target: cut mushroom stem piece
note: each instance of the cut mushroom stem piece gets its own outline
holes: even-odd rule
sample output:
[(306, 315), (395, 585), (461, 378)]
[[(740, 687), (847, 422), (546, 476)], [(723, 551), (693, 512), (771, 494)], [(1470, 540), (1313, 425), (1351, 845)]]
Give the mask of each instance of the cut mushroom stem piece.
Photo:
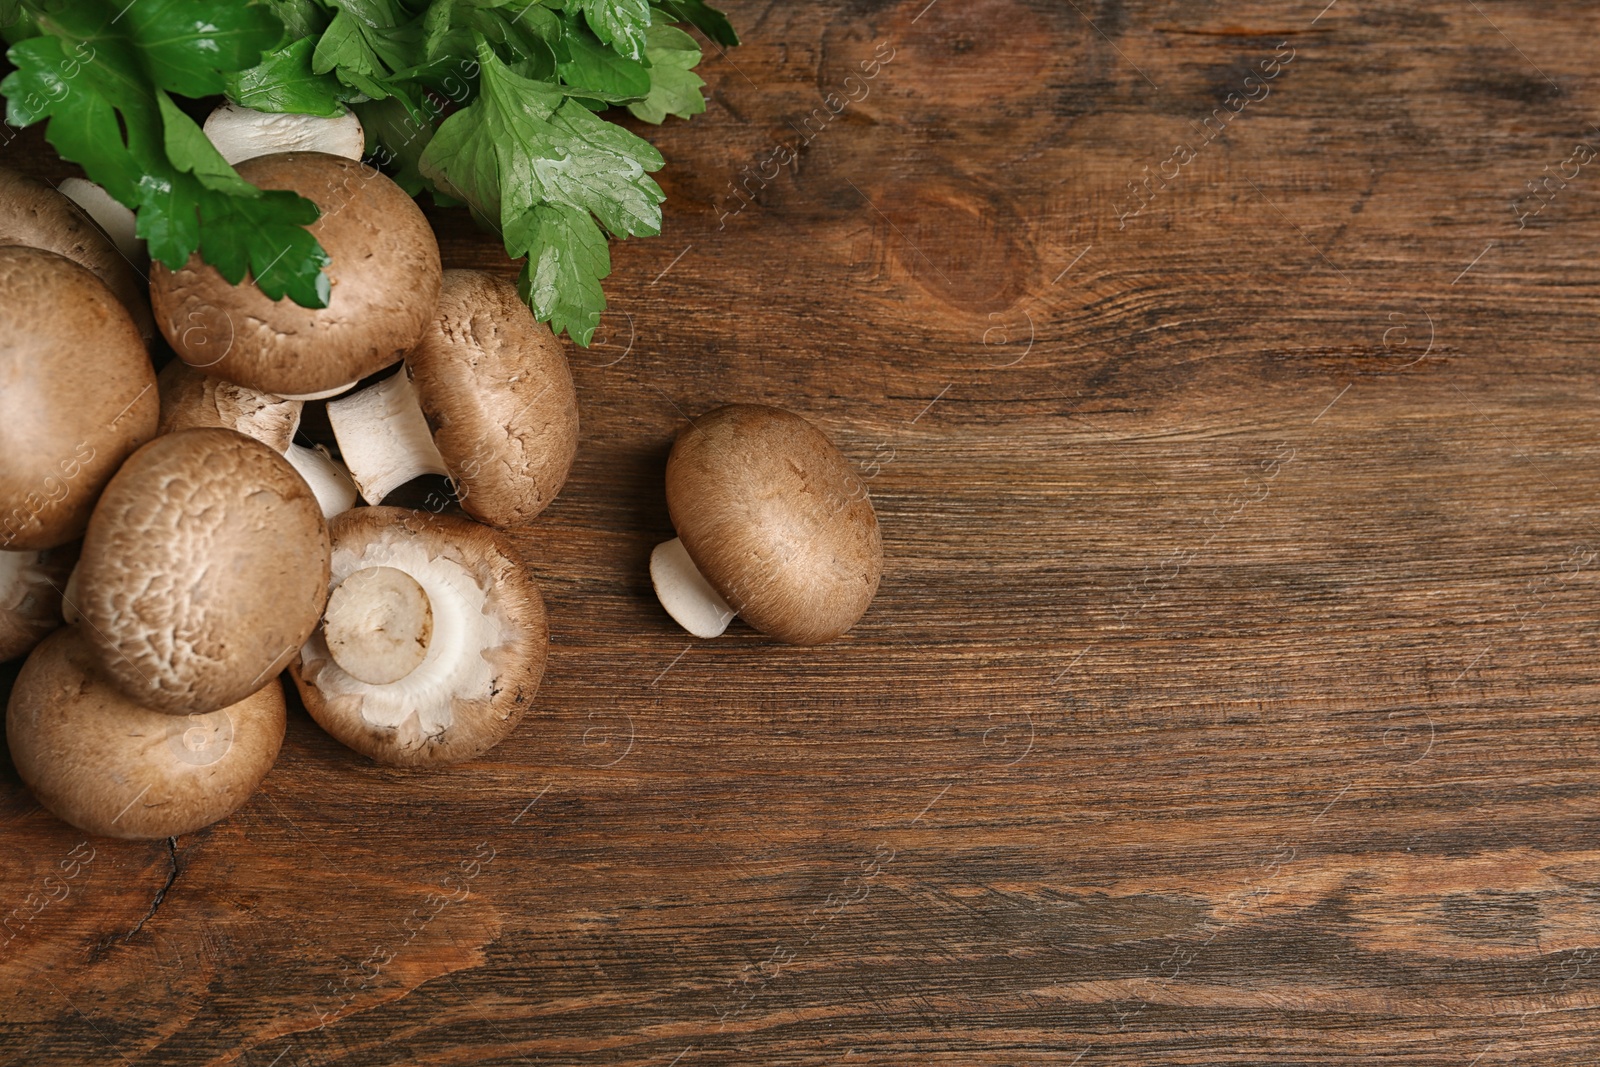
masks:
[(283, 455), (312, 489), (325, 518), (330, 519), (354, 507), (358, 493), (348, 471), (320, 445), (313, 448), (290, 443)]
[(650, 561), (651, 580), (658, 598), (669, 615), (691, 634), (702, 639), (716, 638), (725, 631), (736, 613), (708, 582), (689, 556), (680, 539), (676, 538), (657, 546), (652, 553)]
[(428, 474), (449, 476), (449, 470), (434, 441), (406, 367), (394, 375), (354, 394), (328, 403), (326, 411), (344, 460), (363, 499), (372, 504), (379, 504), (388, 493), (417, 477)]
[(335, 117), (263, 112), (235, 104), (224, 104), (213, 111), (205, 120), (203, 132), (230, 165), (258, 156), (288, 151), (313, 151), (359, 160), (364, 153), (365, 141), (363, 129), (357, 117), (349, 111)]
[(426, 657), (433, 636), (433, 615), (430, 600), (422, 586), (405, 571), (385, 565), (356, 570), (331, 592), (323, 621), (323, 634), (333, 661), (354, 679), (373, 685), (384, 685), (401, 680), (421, 665)]

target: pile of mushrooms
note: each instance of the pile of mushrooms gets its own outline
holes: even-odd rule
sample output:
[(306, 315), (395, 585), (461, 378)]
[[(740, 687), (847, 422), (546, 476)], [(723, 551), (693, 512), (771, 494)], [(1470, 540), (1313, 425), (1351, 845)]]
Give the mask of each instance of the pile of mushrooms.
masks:
[[(236, 811), (270, 771), (286, 734), (285, 672), (311, 718), (342, 744), (382, 764), (425, 768), (478, 757), (508, 736), (534, 702), (545, 668), (549, 627), (539, 586), (504, 530), (532, 522), (562, 490), (579, 438), (576, 394), (563, 348), (502, 276), (441, 267), (438, 243), (421, 209), (392, 181), (360, 160), (365, 139), (356, 118), (267, 115), (225, 104), (204, 125), (216, 148), (247, 182), (308, 197), (322, 212), (310, 229), (328, 255), (329, 303), (319, 310), (268, 299), (248, 280), (233, 286), (197, 255), (177, 271), (147, 260), (130, 211), (82, 178), (52, 187), (0, 169), (0, 482), (0, 660), (26, 656), (6, 709), (6, 741), (20, 776), (49, 811), (92, 834), (153, 839), (198, 830)], [(877, 521), (860, 480), (825, 436), (797, 414), (742, 404), (701, 416), (679, 435), (667, 468), (667, 503), (678, 535), (651, 556), (651, 576), (666, 611), (698, 637), (721, 634), (735, 614), (779, 640), (811, 645), (847, 631), (873, 599), (883, 562)], [(420, 511), (384, 504), (424, 477), (448, 478), (455, 509)]]

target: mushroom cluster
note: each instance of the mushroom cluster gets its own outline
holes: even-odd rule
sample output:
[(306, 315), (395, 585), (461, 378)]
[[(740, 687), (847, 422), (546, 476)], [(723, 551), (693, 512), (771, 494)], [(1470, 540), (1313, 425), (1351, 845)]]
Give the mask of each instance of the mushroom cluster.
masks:
[[(502, 276), (444, 268), (428, 219), (397, 184), (360, 160), (365, 141), (356, 118), (267, 115), (225, 104), (204, 125), (220, 154), (254, 185), (297, 192), (320, 209), (310, 229), (329, 257), (324, 308), (270, 300), (248, 279), (233, 285), (197, 255), (177, 270), (147, 260), (131, 212), (82, 178), (51, 187), (0, 169), (0, 571), (0, 660), (27, 655), (6, 708), (6, 741), (20, 777), (51, 812), (92, 834), (161, 838), (202, 828), (237, 810), (273, 766), (286, 732), (285, 671), (310, 717), (338, 742), (379, 763), (418, 768), (474, 759), (508, 737), (536, 700), (550, 640), (542, 592), (505, 530), (532, 522), (560, 492), (576, 457), (579, 406), (564, 349)], [(782, 641), (811, 645), (843, 634), (869, 606), (883, 566), (878, 523), (861, 481), (823, 433), (797, 415), (774, 408), (737, 404), (702, 415), (680, 434), (667, 466), (667, 504), (678, 536), (652, 554), (650, 574), (666, 611), (698, 637), (720, 635), (735, 615)], [(390, 506), (423, 478), (448, 478), (449, 495), (429, 511)]]
[[(474, 271), (442, 271), (436, 236), (413, 199), (360, 158), (364, 140), (356, 120), (263, 115), (225, 106), (205, 126), (242, 177), (264, 188), (294, 190), (320, 209), (311, 231), (329, 256), (325, 308), (269, 300), (248, 280), (233, 286), (197, 255), (178, 270), (147, 262), (130, 214), (95, 185), (73, 178), (61, 190), (0, 170), (0, 659), (26, 656), (6, 709), (6, 742), (21, 778), (51, 812), (91, 833), (144, 839), (188, 832), (227, 816), (251, 794), (275, 761), (285, 732), (285, 670), (312, 717), (337, 739), (380, 762), (422, 767), (474, 758), (505, 738), (536, 699), (549, 636), (540, 588), (500, 527), (530, 521), (559, 493), (577, 449), (577, 400), (563, 350), (504, 280)], [(464, 516), (371, 507), (405, 482), (430, 472), (450, 477)]]

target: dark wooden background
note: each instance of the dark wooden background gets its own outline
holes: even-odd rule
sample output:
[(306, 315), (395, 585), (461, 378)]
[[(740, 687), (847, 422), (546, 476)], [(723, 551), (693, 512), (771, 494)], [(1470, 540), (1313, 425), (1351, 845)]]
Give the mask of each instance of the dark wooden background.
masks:
[[(744, 47), (707, 55), (708, 113), (649, 132), (668, 159), (665, 235), (616, 246), (602, 344), (571, 352), (584, 416), (578, 466), (555, 506), (519, 536), (552, 610), (552, 652), (536, 715), (486, 759), (426, 775), (381, 769), (341, 749), (296, 710), (280, 764), (234, 818), (171, 843), (89, 842), (71, 886), (0, 949), (0, 1062), (7, 1064), (478, 1065), (1078, 1064), (1592, 1064), (1600, 1060), (1600, 587), (1599, 162), (1594, 54), (1600, 6), (1517, 0), (1193, 4), (1096, 0), (733, 3)], [(651, 599), (646, 556), (670, 531), (661, 490), (665, 453), (685, 415), (736, 399), (782, 404), (820, 423), (869, 477), (888, 556), (879, 599), (847, 638), (815, 650), (774, 646), (744, 628), (703, 644), (677, 630)], [(19, 907), (84, 839), (41, 809), (0, 764), (0, 913)], [(740, 211), (729, 186), (771, 157), (881, 44), (894, 58)], [(437, 212), (447, 265), (502, 265), (496, 242)], [(1183, 166), (1167, 161), (1231, 92), (1256, 98)], [(9, 152), (37, 173), (62, 176), (30, 133)], [(1131, 215), (1143, 168), (1172, 175)], [(1292, 49), (1270, 82), (1245, 80)]]

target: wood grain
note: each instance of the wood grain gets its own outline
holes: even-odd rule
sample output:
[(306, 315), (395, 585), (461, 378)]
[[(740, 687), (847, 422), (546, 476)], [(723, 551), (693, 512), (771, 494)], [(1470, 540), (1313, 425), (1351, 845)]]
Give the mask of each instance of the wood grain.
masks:
[[(366, 764), (293, 714), (282, 762), (235, 818), (167, 844), (88, 843), (65, 898), (38, 909), (44, 881), (84, 838), (41, 810), (0, 765), (0, 912), (31, 916), (0, 945), (0, 1064), (550, 1064), (1573, 1065), (1600, 1060), (1600, 723), (1595, 326), (1600, 310), (1600, 167), (1516, 205), (1582, 143), (1600, 149), (1592, 47), (1600, 7), (1513, 0), (1192, 4), (1098, 0), (833, 0), (818, 4), (732, 4), (745, 46), (705, 62), (711, 105), (703, 118), (647, 131), (668, 158), (665, 235), (617, 245), (601, 344), (571, 352), (584, 421), (578, 462), (564, 493), (519, 540), (547, 593), (554, 639), (538, 713), (489, 757), (442, 773), (403, 773)], [(645, 560), (670, 531), (661, 490), (666, 449), (685, 416), (731, 400), (781, 404), (817, 421), (863, 469), (884, 527), (887, 566), (878, 601), (849, 636), (816, 650), (776, 647), (743, 628), (705, 644), (678, 632), (651, 599)], [(448, 265), (510, 266), (457, 212), (433, 212)], [(64, 176), (30, 131), (6, 151), (37, 174)]]

